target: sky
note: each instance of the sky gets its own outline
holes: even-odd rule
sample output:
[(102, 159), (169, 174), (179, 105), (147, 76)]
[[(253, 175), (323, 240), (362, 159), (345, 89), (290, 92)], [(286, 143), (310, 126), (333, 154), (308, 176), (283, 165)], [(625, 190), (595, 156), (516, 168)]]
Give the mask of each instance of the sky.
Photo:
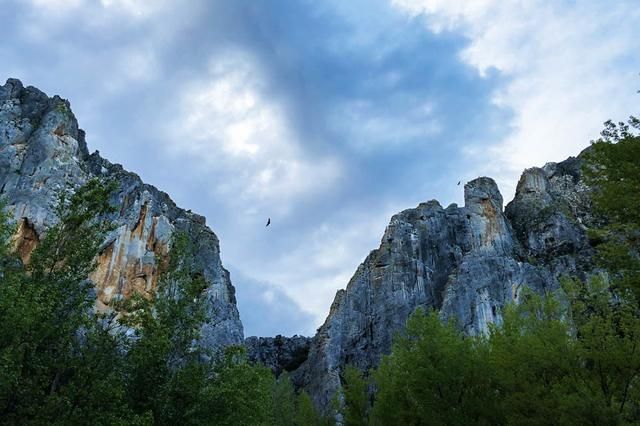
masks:
[(640, 11), (636, 0), (472, 0), (0, 0), (0, 80), (12, 77), (69, 100), (90, 147), (168, 193), (182, 207), (203, 214), (220, 239), (223, 264), (230, 270), (246, 335), (312, 335), (325, 318), (336, 291), (344, 287), (371, 249), (376, 249), (391, 215), (427, 200), (463, 204), (462, 184), (478, 176), (493, 176), (506, 200), (511, 200), (521, 170), (579, 154), (599, 133), (606, 119), (622, 120), (640, 112)]

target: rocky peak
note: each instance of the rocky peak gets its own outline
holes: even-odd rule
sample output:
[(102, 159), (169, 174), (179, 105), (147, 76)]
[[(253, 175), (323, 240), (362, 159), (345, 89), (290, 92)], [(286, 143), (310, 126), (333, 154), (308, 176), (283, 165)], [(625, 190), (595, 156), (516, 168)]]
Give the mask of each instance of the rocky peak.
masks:
[(24, 89), (24, 87), (21, 81), (17, 79), (9, 78), (4, 86), (0, 86), (0, 100), (3, 100), (13, 98), (17, 98), (19, 93)]
[(539, 195), (548, 193), (549, 181), (547, 173), (542, 168), (534, 167), (525, 170), (520, 178), (517, 186), (516, 193), (521, 197), (525, 197), (531, 194)]
[(68, 101), (56, 96), (50, 97), (34, 87), (24, 87), (19, 80), (10, 79), (0, 89), (0, 195), (7, 200), (9, 208), (19, 225), (15, 245), (25, 262), (47, 229), (58, 220), (55, 208), (60, 191), (77, 188), (93, 177), (101, 177), (114, 180), (118, 187), (111, 200), (118, 209), (107, 217), (116, 227), (107, 237), (97, 259), (97, 268), (91, 277), (96, 286), (96, 307), (101, 310), (109, 310), (111, 301), (128, 297), (134, 292), (146, 294), (156, 288), (161, 265), (170, 251), (171, 236), (176, 232), (185, 232), (196, 246), (197, 255), (194, 260), (196, 269), (201, 271), (207, 282), (205, 293), (210, 317), (203, 328), (202, 343), (211, 348), (243, 343), (243, 331), (236, 305), (234, 289), (220, 259), (219, 241), (216, 236), (206, 225), (203, 217), (177, 207), (167, 194), (150, 185), (145, 184), (138, 176), (103, 158), (97, 152), (89, 155), (85, 140), (85, 134), (79, 127)]
[(496, 215), (502, 211), (503, 205), (503, 199), (497, 185), (494, 180), (488, 177), (479, 177), (465, 184), (464, 191), (465, 207), (471, 211), (479, 214), (488, 215)]
[(501, 323), (504, 306), (518, 301), (523, 288), (542, 293), (559, 289), (558, 278), (565, 274), (579, 274), (588, 269), (590, 252), (581, 223), (588, 211), (588, 189), (580, 181), (579, 162), (571, 159), (564, 162), (526, 170), (520, 180), (515, 198), (503, 213), (503, 199), (493, 178), (483, 177), (468, 182), (464, 188), (465, 206), (450, 205), (445, 210), (435, 199), (392, 216), (378, 249), (372, 251), (358, 268), (345, 289), (338, 291), (328, 316), (311, 343), (308, 359), (292, 374), (294, 381), (306, 389), (320, 408), (327, 408), (335, 391), (339, 388), (344, 367), (350, 364), (364, 370), (377, 366), (382, 356), (390, 351), (394, 334), (402, 331), (410, 314), (418, 307), (438, 310), (443, 319), (454, 318), (466, 334), (487, 334), (490, 323)]
[[(589, 195), (589, 188), (580, 180), (581, 157), (572, 157), (560, 163), (548, 163), (542, 168), (535, 167), (525, 170), (519, 181), (514, 200), (507, 205), (505, 213), (514, 230), (514, 234), (520, 243), (529, 259), (538, 262), (545, 262), (549, 267), (564, 261), (587, 263), (591, 252), (586, 236), (586, 228), (593, 220)], [(577, 252), (586, 256), (573, 256)], [(585, 270), (586, 264), (577, 268)]]

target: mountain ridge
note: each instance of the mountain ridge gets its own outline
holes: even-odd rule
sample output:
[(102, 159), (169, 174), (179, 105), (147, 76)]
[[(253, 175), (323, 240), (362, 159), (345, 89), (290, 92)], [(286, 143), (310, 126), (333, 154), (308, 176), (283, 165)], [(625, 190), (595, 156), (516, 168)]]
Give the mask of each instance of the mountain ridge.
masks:
[(214, 348), (243, 342), (243, 328), (236, 305), (235, 292), (227, 270), (222, 266), (218, 237), (207, 227), (204, 217), (178, 207), (166, 193), (142, 181), (139, 176), (101, 157), (98, 152), (89, 153), (84, 131), (80, 129), (69, 102), (56, 95), (51, 97), (33, 86), (25, 87), (18, 79), (9, 79), (0, 89), (0, 195), (7, 200), (8, 208), (19, 224), (14, 244), (25, 261), (45, 230), (57, 221), (55, 208), (60, 190), (77, 188), (91, 178), (98, 177), (112, 179), (117, 183), (117, 188), (111, 199), (111, 203), (120, 207), (107, 217), (116, 227), (107, 237), (97, 260), (97, 268), (91, 277), (95, 284), (97, 310), (111, 310), (110, 303), (114, 300), (128, 297), (134, 292), (149, 293), (156, 288), (161, 264), (169, 252), (171, 236), (176, 232), (185, 232), (196, 248), (195, 268), (202, 273), (207, 283), (205, 292), (209, 320), (204, 324), (201, 342), (205, 347)]
[[(559, 279), (565, 275), (585, 276), (593, 268), (590, 261), (593, 251), (585, 232), (593, 220), (588, 187), (581, 180), (581, 155), (559, 162), (526, 169), (520, 178), (514, 199), (504, 207), (502, 195), (493, 179), (486, 177), (476, 178), (465, 185), (465, 205), (452, 204), (444, 208), (435, 199), (393, 215), (384, 233), (379, 248), (373, 250), (358, 267), (346, 288), (337, 291), (326, 320), (309, 342), (308, 358), (290, 374), (296, 386), (306, 390), (320, 409), (327, 410), (335, 393), (340, 387), (345, 366), (352, 365), (364, 371), (377, 366), (382, 356), (389, 353), (394, 335), (402, 330), (410, 314), (418, 307), (439, 310), (441, 319), (456, 318), (461, 329), (468, 334), (486, 334), (490, 323), (501, 323), (503, 308), (510, 303), (517, 303), (524, 287), (538, 293), (560, 292)], [(250, 355), (277, 370), (277, 359), (264, 360), (265, 349), (261, 358)], [(268, 338), (261, 343), (268, 346)]]

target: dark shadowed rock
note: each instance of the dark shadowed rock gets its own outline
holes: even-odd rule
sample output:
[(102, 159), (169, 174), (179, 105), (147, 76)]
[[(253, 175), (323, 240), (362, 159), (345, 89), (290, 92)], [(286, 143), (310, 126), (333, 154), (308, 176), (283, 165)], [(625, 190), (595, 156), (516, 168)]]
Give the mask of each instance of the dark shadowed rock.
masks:
[(283, 372), (290, 372), (295, 370), (307, 359), (310, 346), (311, 338), (302, 336), (285, 337), (278, 334), (276, 337), (250, 337), (245, 340), (248, 356), (251, 361), (260, 363), (268, 367), (278, 376)]

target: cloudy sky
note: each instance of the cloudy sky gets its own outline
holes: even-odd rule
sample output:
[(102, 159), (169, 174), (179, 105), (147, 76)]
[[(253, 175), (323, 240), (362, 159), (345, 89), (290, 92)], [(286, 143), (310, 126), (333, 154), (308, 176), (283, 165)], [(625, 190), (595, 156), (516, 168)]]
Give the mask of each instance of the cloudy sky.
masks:
[[(232, 274), (246, 335), (312, 334), (324, 319), (336, 290), (345, 287), (352, 273), (370, 250), (376, 248), (391, 214), (430, 199), (439, 199), (443, 205), (462, 202), (462, 187), (455, 184), (484, 174), (496, 178), (506, 200), (511, 198), (521, 169), (575, 155), (598, 135), (603, 121), (639, 113), (640, 63), (640, 10), (636, 1), (556, 0), (251, 0), (0, 0), (0, 79), (16, 77), (49, 93), (68, 98), (93, 150), (139, 174), (146, 181), (168, 192), (179, 205), (203, 214), (221, 240), (223, 261)], [(268, 216), (273, 220), (270, 228), (263, 227)]]

